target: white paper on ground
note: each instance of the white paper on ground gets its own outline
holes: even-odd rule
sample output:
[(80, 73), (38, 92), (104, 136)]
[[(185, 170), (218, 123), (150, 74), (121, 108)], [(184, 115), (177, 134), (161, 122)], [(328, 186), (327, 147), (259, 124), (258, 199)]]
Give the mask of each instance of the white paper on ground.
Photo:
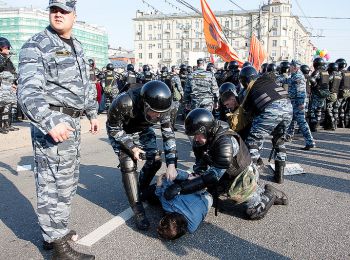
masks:
[[(286, 164), (284, 171), (284, 175), (294, 175), (301, 174), (305, 173), (303, 169), (300, 165), (301, 164), (293, 163), (289, 163), (291, 164)], [(270, 170), (270, 172), (271, 170), (273, 175), (275, 169), (275, 165), (274, 164), (270, 164), (268, 165)]]
[(30, 165), (17, 165), (17, 172), (24, 171), (31, 171), (32, 169), (32, 165), (28, 164)]

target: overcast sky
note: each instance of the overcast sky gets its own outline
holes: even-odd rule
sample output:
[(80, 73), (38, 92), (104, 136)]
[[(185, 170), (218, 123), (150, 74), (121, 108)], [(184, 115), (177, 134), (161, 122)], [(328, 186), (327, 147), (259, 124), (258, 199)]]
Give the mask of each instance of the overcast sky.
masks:
[[(312, 38), (312, 42), (320, 49), (327, 49), (330, 55), (332, 60), (342, 57), (346, 58), (350, 64), (350, 60), (350, 26), (350, 0), (334, 0), (330, 1), (310, 0), (292, 0), (292, 13), (298, 15), (315, 16), (338, 17), (349, 18), (349, 19), (308, 19), (300, 18), (304, 25), (315, 36), (320, 35), (324, 38)], [(105, 27), (109, 35), (109, 41), (111, 46), (116, 47), (120, 46), (129, 49), (133, 49), (133, 39), (134, 35), (132, 18), (134, 18), (137, 10), (152, 10), (141, 0), (77, 0), (77, 9), (78, 19), (93, 24)], [(179, 12), (174, 8), (165, 2), (170, 2), (185, 11), (190, 12), (190, 10), (180, 4), (175, 0), (144, 0), (164, 13), (170, 13)], [(10, 6), (18, 7), (29, 6), (37, 7), (44, 10), (48, 4), (49, 0), (0, 0), (0, 1), (5, 2)], [(206, 0), (213, 10), (240, 10), (229, 0)], [(257, 9), (263, 1), (257, 0), (231, 0), (244, 9)], [(200, 0), (186, 0), (199, 9), (200, 9)], [(302, 7), (299, 9), (298, 3)]]

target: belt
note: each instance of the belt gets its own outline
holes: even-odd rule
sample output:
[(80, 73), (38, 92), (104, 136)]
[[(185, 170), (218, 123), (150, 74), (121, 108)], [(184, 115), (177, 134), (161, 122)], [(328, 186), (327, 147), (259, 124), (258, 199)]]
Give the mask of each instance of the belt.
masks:
[(83, 115), (84, 111), (85, 110), (78, 110), (73, 108), (63, 107), (58, 106), (50, 105), (50, 109), (56, 111), (57, 111), (70, 116), (73, 118), (77, 118)]

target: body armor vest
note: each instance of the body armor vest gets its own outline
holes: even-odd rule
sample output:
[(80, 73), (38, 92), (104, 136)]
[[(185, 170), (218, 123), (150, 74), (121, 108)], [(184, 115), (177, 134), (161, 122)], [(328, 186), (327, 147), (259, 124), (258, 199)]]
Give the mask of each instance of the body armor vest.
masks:
[(344, 72), (343, 73), (343, 84), (342, 89), (345, 90), (350, 90), (350, 71), (346, 71)]
[(341, 81), (341, 75), (339, 73), (335, 73), (333, 78), (332, 83), (330, 86), (330, 92), (333, 93), (338, 94), (339, 90), (339, 88)]
[(267, 76), (262, 76), (255, 81), (251, 89), (248, 94), (248, 98), (244, 104), (244, 109), (247, 111), (251, 111), (255, 112), (260, 113), (265, 109), (267, 105), (276, 100), (282, 99), (288, 97), (288, 93), (283, 87), (279, 87), (274, 80)]
[[(237, 133), (232, 130), (220, 127), (216, 134), (215, 133), (214, 139), (209, 146), (208, 151), (209, 149), (207, 163), (212, 166), (219, 168), (227, 168), (226, 172), (232, 180), (244, 170), (251, 164), (251, 157), (248, 149), (241, 137)], [(232, 152), (232, 143), (230, 139), (232, 137), (234, 137), (237, 141), (239, 145), (239, 152), (234, 158)], [(231, 137), (226, 139), (224, 136)]]

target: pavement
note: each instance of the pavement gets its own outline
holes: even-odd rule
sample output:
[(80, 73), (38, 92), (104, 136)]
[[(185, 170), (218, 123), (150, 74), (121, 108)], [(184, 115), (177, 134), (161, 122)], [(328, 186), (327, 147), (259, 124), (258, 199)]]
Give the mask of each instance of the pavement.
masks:
[[(240, 208), (226, 201), (222, 203), (217, 218), (212, 208), (204, 222), (194, 234), (188, 234), (178, 240), (169, 242), (158, 239), (156, 231), (157, 224), (162, 215), (161, 210), (153, 206), (148, 206), (146, 211), (151, 221), (151, 229), (144, 233), (135, 229), (133, 220), (122, 185), (120, 170), (117, 168), (118, 160), (111, 147), (104, 129), (95, 137), (88, 132), (88, 120), (83, 120), (80, 180), (77, 193), (73, 201), (70, 225), (80, 235), (80, 240), (72, 246), (79, 250), (95, 254), (97, 259), (291, 259), (350, 259), (350, 171), (349, 167), (350, 129), (338, 129), (334, 132), (320, 131), (314, 135), (318, 147), (310, 151), (299, 150), (304, 146), (303, 139), (298, 137), (287, 145), (288, 162), (299, 163), (306, 173), (299, 175), (287, 176), (284, 184), (280, 185), (272, 183), (272, 175), (262, 171), (261, 180), (266, 183), (271, 183), (286, 192), (291, 200), (289, 206), (273, 206), (264, 219), (257, 221), (246, 220)], [(35, 212), (36, 204), (35, 184), (32, 169), (32, 153), (28, 123), (22, 123), (19, 131), (0, 137), (0, 259), (50, 259), (52, 253), (41, 250), (41, 236)], [(179, 130), (176, 134), (179, 154), (179, 167), (185, 169), (193, 165), (193, 154), (190, 150), (188, 139), (184, 134), (182, 125), (178, 125)], [(266, 165), (271, 142), (267, 141), (263, 154)], [(104, 128), (105, 115), (100, 115), (101, 126)], [(164, 172), (165, 168), (164, 164), (159, 172)], [(158, 140), (161, 149), (162, 141)]]

